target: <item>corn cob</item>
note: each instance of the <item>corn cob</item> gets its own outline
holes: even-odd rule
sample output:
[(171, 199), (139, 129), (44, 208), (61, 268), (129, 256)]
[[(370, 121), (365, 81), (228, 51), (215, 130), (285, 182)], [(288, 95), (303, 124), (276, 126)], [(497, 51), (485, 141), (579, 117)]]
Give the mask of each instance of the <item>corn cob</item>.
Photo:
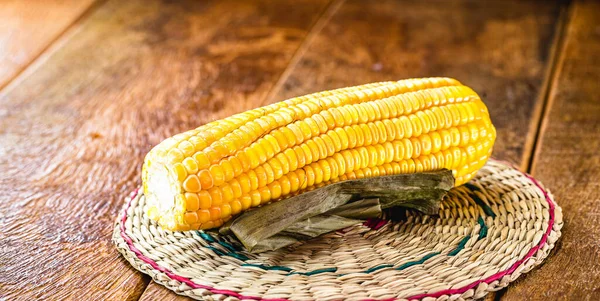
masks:
[(452, 169), (457, 185), (465, 183), (484, 165), (491, 153), (496, 134), (485, 105), (473, 90), (450, 78), (425, 78), (377, 83), (322, 92), (295, 98), (231, 116), (169, 138), (157, 145), (146, 156), (142, 172), (144, 191), (149, 203), (148, 215), (166, 229), (173, 230), (207, 229), (217, 227), (244, 210), (339, 180), (444, 169)]

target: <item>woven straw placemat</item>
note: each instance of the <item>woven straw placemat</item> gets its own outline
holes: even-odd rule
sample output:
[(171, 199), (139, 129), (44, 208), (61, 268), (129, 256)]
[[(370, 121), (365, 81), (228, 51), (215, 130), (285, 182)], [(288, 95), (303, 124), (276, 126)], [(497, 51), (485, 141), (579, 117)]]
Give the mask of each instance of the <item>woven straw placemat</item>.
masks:
[(136, 190), (128, 199), (115, 225), (113, 240), (124, 257), (138, 270), (149, 275), (158, 283), (182, 295), (204, 300), (237, 300), (241, 299), (270, 300), (394, 300), (398, 299), (453, 300), (481, 298), (489, 292), (501, 289), (542, 262), (559, 238), (562, 225), (562, 214), (551, 195), (538, 181), (508, 165), (497, 161), (490, 161), (469, 184), (451, 190), (443, 202), (438, 216), (426, 216), (409, 210), (405, 221), (370, 220), (362, 224), (328, 234), (298, 245), (275, 251), (256, 254), (247, 253), (234, 238), (201, 231), (174, 232), (164, 230), (146, 217), (144, 196)]

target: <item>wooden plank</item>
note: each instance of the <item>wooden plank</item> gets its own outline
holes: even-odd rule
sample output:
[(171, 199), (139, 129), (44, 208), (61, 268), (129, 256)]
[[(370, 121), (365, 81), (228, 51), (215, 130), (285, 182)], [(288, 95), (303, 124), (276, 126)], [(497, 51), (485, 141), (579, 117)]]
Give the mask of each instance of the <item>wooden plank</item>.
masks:
[(448, 76), (457, 78), (477, 91), (487, 104), (498, 133), (494, 156), (514, 163), (524, 168), (528, 165), (530, 151), (538, 124), (552, 40), (561, 7), (560, 3), (532, 1), (436, 1), (434, 5), (420, 1), (378, 1), (376, 6), (370, 1), (351, 0), (345, 3), (320, 34), (316, 35), (293, 70), (288, 71), (285, 79), (280, 81), (279, 89), (271, 95), (271, 101), (283, 99), (316, 91), (377, 81), (429, 76)]
[(0, 88), (4, 86), (37, 57), (93, 4), (95, 0), (60, 0), (38, 1), (4, 0), (0, 2), (0, 48)]
[(509, 287), (502, 299), (509, 300), (600, 300), (600, 183), (600, 95), (597, 90), (600, 79), (600, 62), (597, 57), (600, 52), (600, 3), (591, 1), (576, 1), (573, 8), (561, 57), (558, 62), (556, 75), (553, 80), (550, 101), (543, 120), (542, 130), (532, 169), (533, 175), (544, 183), (553, 193), (558, 204), (562, 207), (565, 224), (562, 230), (562, 236), (551, 255), (542, 267), (532, 272), (514, 285)]
[[(160, 300), (165, 301), (174, 301), (195, 300), (189, 297), (176, 294), (170, 290), (163, 286), (151, 281), (145, 289), (139, 300), (144, 301)], [(293, 62), (298, 59), (298, 57), (302, 55), (303, 49), (306, 45), (306, 40), (309, 40), (311, 35), (319, 32), (324, 24), (326, 24), (331, 14), (336, 11), (342, 1), (337, 1), (333, 0), (328, 6), (319, 19), (315, 22), (310, 31), (306, 36), (296, 53), (290, 60), (289, 64), (294, 64)], [(265, 94), (261, 102), (264, 104), (267, 99), (270, 102), (278, 101), (270, 98), (269, 94)], [(276, 88), (275, 86), (271, 88), (271, 94)], [(284, 77), (283, 73), (280, 78), (280, 79)]]
[(139, 175), (143, 156), (152, 146), (166, 137), (209, 121), (260, 105), (283, 71), (315, 21), (326, 7), (326, 1), (309, 0), (281, 3), (260, 0), (244, 1), (182, 1), (172, 2), (138, 0), (134, 1), (111, 1), (102, 6), (68, 34), (68, 39), (31, 72), (0, 93), (0, 240), (2, 244), (0, 251), (0, 288), (2, 299), (13, 300), (77, 299), (83, 296), (90, 300), (136, 300), (149, 280), (134, 270), (119, 255), (110, 241), (113, 223), (127, 194), (141, 183)]

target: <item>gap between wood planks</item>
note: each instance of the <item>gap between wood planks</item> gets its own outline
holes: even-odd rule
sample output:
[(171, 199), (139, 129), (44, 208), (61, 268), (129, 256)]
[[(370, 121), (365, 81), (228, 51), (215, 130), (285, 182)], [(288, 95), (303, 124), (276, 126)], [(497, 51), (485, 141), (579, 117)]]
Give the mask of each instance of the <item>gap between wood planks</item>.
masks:
[(274, 101), (277, 94), (281, 89), (295, 68), (304, 56), (315, 37), (319, 34), (344, 3), (346, 0), (335, 0), (331, 1), (312, 27), (303, 41), (294, 54), (288, 65), (275, 84), (263, 100), (263, 103), (270, 103)]
[[(567, 29), (569, 23), (572, 18), (573, 11), (573, 5), (572, 1), (568, 1), (561, 9), (560, 15), (558, 19), (550, 53), (550, 58), (548, 62), (544, 77), (543, 88), (543, 92), (540, 93), (534, 113), (535, 121), (531, 123), (531, 127), (535, 127), (535, 133), (531, 141), (527, 143), (523, 154), (524, 172), (531, 173), (533, 165), (540, 147), (540, 142), (546, 122), (545, 117), (552, 106), (552, 92), (555, 87), (552, 83), (556, 83), (565, 53), (564, 51)], [(501, 301), (509, 286), (496, 292), (492, 292), (483, 299), (489, 301)]]
[(547, 112), (543, 122), (539, 145), (532, 166), (532, 173), (551, 189), (563, 211), (564, 226), (561, 231), (562, 236), (556, 245), (552, 255), (543, 266), (531, 272), (531, 277), (535, 277), (535, 281), (521, 281), (510, 287), (504, 296), (506, 300), (600, 300), (600, 253), (598, 241), (600, 230), (598, 219), (600, 215), (600, 204), (598, 179), (600, 175), (600, 97), (597, 91), (600, 74), (600, 65), (596, 55), (600, 52), (600, 1), (574, 1), (567, 29), (564, 50), (558, 62), (560, 66), (552, 88)]
[(560, 74), (559, 70), (564, 59), (564, 54), (566, 35), (566, 30), (573, 14), (573, 3), (570, 1), (564, 1), (566, 2), (562, 8), (558, 19), (550, 53), (550, 57), (544, 77), (543, 90), (539, 97), (543, 101), (538, 101), (534, 112), (535, 120), (535, 134), (530, 143), (525, 148), (523, 161), (527, 163), (523, 170), (531, 174), (533, 164), (537, 153), (539, 149), (539, 143), (541, 139), (541, 133), (544, 128), (544, 119), (552, 105), (552, 100), (551, 93), (555, 87), (553, 83), (557, 82), (556, 77)]
[(61, 48), (77, 30), (80, 24), (91, 15), (108, 0), (94, 0), (87, 8), (68, 25), (58, 32), (55, 37), (49, 40), (47, 44), (42, 47), (39, 52), (32, 56), (29, 61), (22, 66), (9, 78), (3, 83), (0, 80), (0, 93), (4, 93), (17, 85), (21, 81), (34, 71), (55, 51)]

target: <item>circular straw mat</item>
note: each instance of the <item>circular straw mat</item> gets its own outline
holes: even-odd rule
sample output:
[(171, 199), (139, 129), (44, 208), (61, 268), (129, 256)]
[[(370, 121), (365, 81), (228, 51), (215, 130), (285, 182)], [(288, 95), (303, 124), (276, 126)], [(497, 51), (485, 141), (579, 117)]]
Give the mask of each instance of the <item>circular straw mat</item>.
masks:
[(475, 299), (502, 288), (543, 261), (559, 238), (562, 225), (562, 213), (549, 192), (532, 177), (504, 163), (491, 160), (470, 183), (451, 190), (442, 203), (438, 216), (427, 216), (411, 210), (403, 221), (396, 222), (375, 219), (280, 250), (256, 254), (247, 253), (235, 238), (202, 231), (175, 232), (163, 230), (146, 216), (144, 195), (136, 191), (127, 201), (116, 223), (113, 239), (122, 255), (137, 269), (149, 275), (157, 282), (179, 294), (202, 300), (394, 300), (399, 299), (450, 300)]

